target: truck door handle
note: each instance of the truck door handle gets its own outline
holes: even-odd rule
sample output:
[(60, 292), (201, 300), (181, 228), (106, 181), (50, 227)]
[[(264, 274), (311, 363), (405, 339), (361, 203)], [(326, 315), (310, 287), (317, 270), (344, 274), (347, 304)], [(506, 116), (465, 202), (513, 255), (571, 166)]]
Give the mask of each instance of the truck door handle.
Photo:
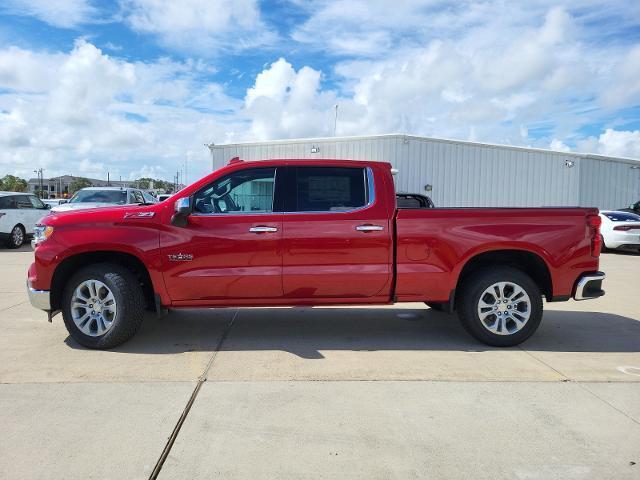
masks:
[(279, 230), (275, 227), (267, 226), (258, 226), (254, 227), (250, 227), (249, 232), (258, 233), (267, 233), (276, 232)]
[(372, 231), (380, 231), (384, 230), (384, 226), (374, 225), (360, 225), (355, 227), (356, 230), (365, 232)]

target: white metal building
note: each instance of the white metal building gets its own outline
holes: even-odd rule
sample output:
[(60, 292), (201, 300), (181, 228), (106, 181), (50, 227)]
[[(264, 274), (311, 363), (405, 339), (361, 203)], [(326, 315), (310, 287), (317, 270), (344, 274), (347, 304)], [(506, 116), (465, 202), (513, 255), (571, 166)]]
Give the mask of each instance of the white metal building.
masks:
[(396, 190), (430, 195), (437, 206), (516, 206), (527, 207), (550, 206), (593, 206), (602, 209), (622, 208), (640, 200), (640, 160), (528, 148), (429, 138), (397, 134), (375, 136), (285, 140), (221, 145), (210, 144), (213, 170), (226, 165), (231, 158), (238, 157), (244, 160), (285, 159), (344, 159), (388, 161), (399, 171), (396, 177)]

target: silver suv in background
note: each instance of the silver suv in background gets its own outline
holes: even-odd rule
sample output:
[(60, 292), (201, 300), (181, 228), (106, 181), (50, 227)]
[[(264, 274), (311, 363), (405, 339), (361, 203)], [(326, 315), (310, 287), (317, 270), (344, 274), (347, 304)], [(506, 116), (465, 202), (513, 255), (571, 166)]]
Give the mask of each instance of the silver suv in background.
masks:
[(67, 203), (56, 206), (51, 209), (54, 212), (61, 212), (75, 210), (104, 207), (116, 205), (135, 204), (150, 204), (157, 203), (157, 199), (148, 193), (140, 189), (131, 188), (109, 187), (87, 187), (76, 192)]

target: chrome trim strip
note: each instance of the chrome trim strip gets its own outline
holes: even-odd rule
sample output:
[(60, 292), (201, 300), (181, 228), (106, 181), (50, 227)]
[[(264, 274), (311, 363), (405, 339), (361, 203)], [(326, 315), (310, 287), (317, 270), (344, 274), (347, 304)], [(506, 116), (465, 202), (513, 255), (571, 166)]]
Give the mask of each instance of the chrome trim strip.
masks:
[(44, 290), (37, 290), (31, 287), (28, 280), (26, 282), (28, 293), (29, 300), (32, 306), (41, 310), (47, 311), (51, 311), (50, 298), (50, 291)]
[(584, 276), (580, 277), (576, 285), (576, 291), (574, 297), (575, 300), (585, 300), (595, 298), (593, 297), (584, 297), (584, 290), (589, 282), (594, 281), (604, 280), (606, 276), (604, 272), (599, 272), (595, 274), (588, 274)]

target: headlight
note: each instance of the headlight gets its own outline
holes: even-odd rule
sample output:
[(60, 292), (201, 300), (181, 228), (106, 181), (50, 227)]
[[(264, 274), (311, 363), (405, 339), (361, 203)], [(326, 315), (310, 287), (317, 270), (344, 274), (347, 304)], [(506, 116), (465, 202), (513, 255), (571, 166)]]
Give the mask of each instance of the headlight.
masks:
[(33, 237), (34, 245), (37, 245), (43, 242), (51, 236), (54, 230), (53, 226), (36, 225), (34, 228), (34, 233)]

